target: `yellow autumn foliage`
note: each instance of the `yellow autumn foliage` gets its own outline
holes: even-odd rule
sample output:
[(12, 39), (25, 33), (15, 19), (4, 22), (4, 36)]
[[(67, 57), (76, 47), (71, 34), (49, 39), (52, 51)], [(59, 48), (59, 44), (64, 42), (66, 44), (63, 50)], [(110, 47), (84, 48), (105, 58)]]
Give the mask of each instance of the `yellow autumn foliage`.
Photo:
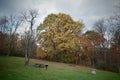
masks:
[(49, 14), (45, 19), (41, 25), (40, 23), (40, 27), (39, 25), (38, 29), (41, 28), (42, 28), (43, 32), (41, 32), (38, 42), (39, 41), (41, 45), (41, 47), (44, 47), (44, 50), (42, 50), (50, 56), (56, 55), (63, 52), (64, 53), (71, 53), (69, 54), (76, 52), (78, 50), (79, 44), (79, 40), (80, 39), (76, 38), (76, 36), (79, 31), (80, 34), (81, 30), (82, 26), (83, 28), (83, 24), (81, 22), (75, 21), (70, 17), (70, 15), (62, 13), (58, 13), (60, 14)]

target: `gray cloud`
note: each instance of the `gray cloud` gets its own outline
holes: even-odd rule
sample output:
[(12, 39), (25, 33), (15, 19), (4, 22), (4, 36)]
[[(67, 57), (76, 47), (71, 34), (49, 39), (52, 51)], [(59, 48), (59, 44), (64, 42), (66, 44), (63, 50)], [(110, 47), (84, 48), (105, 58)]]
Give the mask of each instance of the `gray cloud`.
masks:
[(60, 2), (56, 4), (57, 7), (60, 11), (71, 14), (72, 15), (74, 19), (79, 20), (79, 18), (83, 19), (84, 22), (88, 28), (92, 28), (92, 24), (97, 20), (100, 18), (107, 17), (112, 15), (116, 12), (115, 5), (115, 3), (119, 0), (72, 0), (70, 3), (69, 0), (65, 0), (67, 1), (58, 1)]
[(39, 23), (43, 21), (44, 17), (51, 13), (57, 13), (61, 12), (63, 13), (70, 14), (74, 20), (77, 20), (82, 19), (85, 24), (87, 28), (87, 29), (91, 29), (94, 22), (99, 19), (103, 17), (107, 17), (112, 15), (116, 13), (120, 13), (116, 8), (115, 6), (120, 4), (117, 3), (120, 3), (120, 0), (0, 0), (0, 15), (4, 14), (20, 12), (20, 11), (25, 10), (30, 8), (30, 9), (34, 8), (39, 10), (40, 12), (40, 18), (38, 22)]

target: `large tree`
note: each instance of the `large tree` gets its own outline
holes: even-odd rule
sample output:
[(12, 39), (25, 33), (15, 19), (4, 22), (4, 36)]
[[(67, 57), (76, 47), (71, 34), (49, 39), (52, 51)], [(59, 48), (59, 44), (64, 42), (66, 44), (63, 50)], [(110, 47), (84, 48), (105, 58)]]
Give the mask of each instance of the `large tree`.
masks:
[(66, 62), (72, 60), (71, 58), (70, 60), (71, 55), (75, 55), (72, 53), (76, 53), (77, 50), (78, 52), (79, 46), (79, 41), (77, 37), (76, 38), (76, 34), (80, 33), (81, 31), (82, 26), (83, 28), (83, 24), (81, 22), (75, 21), (70, 17), (71, 16), (63, 13), (58, 13), (60, 14), (49, 14), (45, 19), (42, 24), (40, 24), (39, 28), (38, 26), (38, 30), (40, 28), (42, 28), (42, 31), (40, 35), (38, 40), (41, 48), (44, 52), (45, 54), (46, 52), (46, 57), (47, 55), (50, 59), (57, 58), (60, 56), (61, 56), (60, 58), (64, 61)]
[[(112, 47), (114, 44), (114, 48), (115, 52), (111, 54), (116, 54), (117, 63), (116, 61), (114, 64), (116, 64), (117, 68), (118, 68), (118, 72), (120, 72), (120, 14), (117, 14), (117, 15), (110, 17), (108, 21), (111, 28), (111, 30), (110, 30), (112, 34), (111, 37), (112, 35), (111, 42), (112, 46), (111, 44)], [(111, 63), (113, 60), (112, 58), (111, 60), (112, 56), (111, 55), (110, 59)], [(114, 63), (112, 63), (112, 64), (113, 64)]]
[(21, 17), (24, 23), (24, 24), (28, 24), (28, 28), (27, 26), (28, 30), (24, 31), (24, 33), (21, 37), (21, 39), (23, 50), (25, 54), (25, 65), (28, 65), (29, 64), (29, 60), (33, 52), (35, 51), (36, 45), (37, 31), (32, 27), (35, 27), (36, 19), (38, 16), (38, 11), (34, 9), (30, 9), (32, 10), (29, 10), (22, 12), (22, 17)]
[[(91, 62), (91, 66), (92, 64), (94, 67), (95, 63), (95, 58), (98, 54), (99, 56), (99, 52), (101, 48), (100, 48), (102, 43), (106, 40), (97, 32), (93, 31), (88, 31), (83, 35), (86, 36), (87, 39), (86, 40), (90, 41), (89, 45), (90, 43), (90, 46), (85, 47), (85, 49), (89, 54), (88, 55), (89, 58)], [(89, 51), (90, 52), (88, 52), (88, 51)]]

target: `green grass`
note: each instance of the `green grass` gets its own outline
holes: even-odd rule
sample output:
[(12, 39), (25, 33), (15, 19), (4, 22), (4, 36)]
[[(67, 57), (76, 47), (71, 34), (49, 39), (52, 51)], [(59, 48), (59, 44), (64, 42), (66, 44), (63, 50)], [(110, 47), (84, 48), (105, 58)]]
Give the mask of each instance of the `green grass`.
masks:
[[(80, 66), (72, 66), (68, 64), (52, 62), (45, 61), (33, 59), (30, 60), (30, 62), (29, 66), (25, 67), (24, 64), (24, 58), (16, 57), (1, 57), (0, 55), (0, 80), (120, 80), (120, 74), (116, 73), (109, 72), (105, 71), (97, 70), (97, 74), (94, 75), (90, 73), (91, 68)], [(47, 64), (49, 65), (48, 70), (46, 70), (43, 68), (35, 68), (33, 65), (36, 63), (42, 63)]]

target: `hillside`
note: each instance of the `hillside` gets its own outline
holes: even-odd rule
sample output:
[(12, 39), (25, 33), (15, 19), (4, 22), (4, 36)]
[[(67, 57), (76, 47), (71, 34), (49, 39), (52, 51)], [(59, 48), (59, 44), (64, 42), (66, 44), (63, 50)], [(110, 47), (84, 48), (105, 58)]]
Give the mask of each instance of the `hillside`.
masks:
[[(94, 75), (90, 73), (91, 68), (79, 66), (75, 66), (68, 64), (52, 62), (45, 61), (33, 59), (30, 60), (30, 62), (29, 66), (25, 67), (24, 64), (24, 58), (16, 57), (1, 57), (0, 55), (0, 80), (120, 80), (120, 74), (116, 73), (109, 72), (105, 71), (97, 70), (97, 74)], [(47, 70), (44, 68), (35, 68), (34, 65), (36, 63), (48, 64), (49, 65)]]

